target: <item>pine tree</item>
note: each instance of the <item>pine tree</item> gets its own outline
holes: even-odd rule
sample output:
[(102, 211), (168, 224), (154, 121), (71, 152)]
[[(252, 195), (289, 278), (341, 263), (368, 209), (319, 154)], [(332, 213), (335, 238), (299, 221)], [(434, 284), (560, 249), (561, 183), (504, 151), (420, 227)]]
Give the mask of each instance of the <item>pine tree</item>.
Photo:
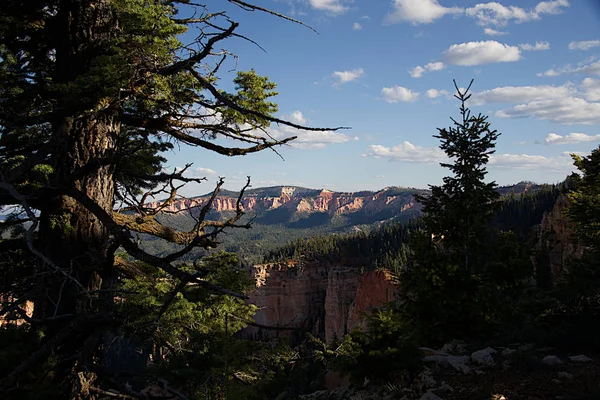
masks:
[(458, 121), (452, 118), (453, 127), (438, 129), (438, 134), (433, 136), (441, 140), (441, 148), (453, 163), (444, 162), (440, 165), (450, 170), (453, 175), (445, 177), (442, 186), (431, 186), (431, 196), (416, 196), (418, 201), (423, 204), (423, 218), (427, 231), (435, 238), (440, 240), (445, 249), (461, 255), (464, 260), (464, 268), (468, 271), (473, 271), (478, 261), (477, 249), (486, 235), (498, 195), (495, 182), (486, 183), (484, 179), (487, 172), (486, 168), (490, 155), (494, 153), (495, 143), (500, 134), (495, 130), (491, 130), (486, 116), (481, 115), (473, 116), (465, 104), (471, 96), (468, 92), (473, 82), (472, 80), (467, 89), (462, 93), (454, 81), (457, 93), (455, 97), (461, 102), (460, 113), (462, 118)]
[[(139, 260), (158, 268), (180, 282), (174, 289), (180, 291), (191, 283), (225, 295), (243, 296), (203, 280), (205, 270), (191, 271), (180, 268), (176, 261), (196, 248), (214, 248), (216, 235), (227, 227), (248, 227), (238, 222), (243, 214), (239, 197), (237, 212), (230, 220), (212, 221), (207, 218), (211, 201), (200, 212), (193, 230), (181, 231), (162, 223), (157, 214), (175, 200), (182, 185), (190, 182), (201, 183), (203, 179), (185, 176), (190, 163), (182, 171), (164, 172), (162, 152), (175, 148), (174, 144), (214, 152), (227, 157), (251, 154), (288, 143), (293, 137), (276, 140), (262, 132), (273, 122), (296, 128), (328, 129), (304, 127), (275, 117), (274, 83), (252, 71), (238, 73), (233, 94), (219, 89), (220, 72), (228, 53), (223, 41), (244, 37), (236, 32), (239, 25), (218, 8), (228, 3), (249, 11), (258, 11), (299, 22), (241, 0), (220, 0), (205, 6), (189, 0), (4, 0), (0, 2), (0, 206), (17, 206), (15, 221), (31, 224), (24, 235), (0, 246), (0, 268), (10, 270), (8, 250), (22, 250), (30, 268), (26, 278), (21, 271), (1, 287), (14, 300), (2, 305), (1, 315), (19, 313), (19, 304), (31, 299), (35, 304), (33, 318), (25, 316), (38, 337), (44, 337), (13, 371), (0, 379), (0, 396), (16, 387), (22, 388), (28, 372), (52, 359), (54, 364), (45, 366), (61, 370), (43, 378), (56, 379), (53, 385), (82, 393), (106, 384), (127, 397), (111, 377), (103, 376), (107, 337), (118, 336), (124, 323), (115, 306), (116, 298), (126, 298), (120, 287), (122, 277), (138, 273), (130, 261)], [(140, 248), (134, 237), (144, 233), (178, 245), (179, 251), (160, 257)], [(161, 207), (151, 209), (146, 202), (154, 196), (168, 198)], [(179, 36), (190, 29), (196, 31), (191, 43), (180, 43)], [(213, 200), (225, 181), (220, 179), (213, 193)], [(124, 257), (116, 253), (119, 248), (127, 253)]]

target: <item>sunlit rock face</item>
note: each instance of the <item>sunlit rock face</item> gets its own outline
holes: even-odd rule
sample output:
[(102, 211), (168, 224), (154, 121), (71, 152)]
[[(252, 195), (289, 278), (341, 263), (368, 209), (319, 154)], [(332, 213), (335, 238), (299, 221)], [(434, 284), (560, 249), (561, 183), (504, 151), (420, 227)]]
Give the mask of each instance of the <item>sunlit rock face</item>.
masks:
[[(256, 305), (258, 309), (255, 319), (258, 324), (281, 327), (298, 328), (308, 331), (330, 343), (356, 328), (365, 328), (364, 314), (371, 312), (394, 299), (399, 289), (397, 284), (391, 275), (382, 270), (368, 271), (341, 266), (327, 266), (316, 263), (309, 263), (301, 265), (277, 264), (255, 265), (252, 272), (257, 287), (250, 295), (249, 302)], [(243, 331), (242, 337), (265, 340), (280, 337), (294, 337), (297, 331), (278, 331), (249, 327)]]
[[(246, 193), (241, 202), (242, 211), (266, 211), (284, 207), (293, 212), (304, 213), (327, 213), (333, 215), (341, 215), (353, 213), (362, 210), (372, 212), (388, 210), (392, 213), (405, 212), (416, 206), (410, 191), (399, 195), (394, 193), (393, 188), (387, 188), (377, 192), (335, 192), (324, 189), (319, 191), (309, 189), (283, 186), (282, 187), (259, 189)], [(208, 202), (209, 196), (202, 196), (189, 199), (176, 200), (163, 209), (172, 212), (204, 206)], [(219, 212), (235, 211), (237, 206), (237, 197), (230, 193), (217, 196), (213, 203), (212, 210)], [(152, 202), (147, 204), (148, 207), (157, 207), (162, 202)]]

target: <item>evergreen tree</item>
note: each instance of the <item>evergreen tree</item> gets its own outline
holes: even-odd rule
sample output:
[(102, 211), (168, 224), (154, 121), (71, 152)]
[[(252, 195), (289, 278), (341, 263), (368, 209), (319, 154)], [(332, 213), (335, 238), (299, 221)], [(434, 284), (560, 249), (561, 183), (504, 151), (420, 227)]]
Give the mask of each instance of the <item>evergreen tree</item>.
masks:
[(487, 173), (486, 166), (490, 155), (494, 153), (495, 143), (500, 134), (495, 130), (491, 130), (486, 116), (479, 115), (473, 116), (465, 104), (471, 96), (468, 92), (473, 82), (472, 80), (467, 89), (462, 93), (454, 81), (457, 93), (455, 97), (461, 102), (460, 113), (462, 118), (458, 121), (452, 118), (453, 127), (438, 129), (438, 134), (433, 136), (441, 140), (440, 147), (453, 162), (452, 164), (446, 162), (439, 164), (450, 170), (454, 176), (444, 177), (442, 186), (430, 186), (432, 192), (429, 197), (417, 196), (417, 200), (423, 204), (423, 219), (427, 229), (435, 238), (440, 239), (443, 247), (462, 256), (464, 260), (463, 267), (469, 271), (473, 271), (479, 261), (477, 251), (486, 235), (498, 195), (495, 182), (485, 183), (484, 178)]
[[(88, 396), (90, 390), (114, 389), (123, 397), (129, 396), (114, 376), (107, 376), (103, 360), (110, 358), (107, 338), (119, 337), (124, 322), (115, 303), (117, 298), (126, 300), (127, 294), (120, 286), (123, 276), (139, 273), (131, 261), (140, 260), (164, 271), (179, 282), (173, 290), (180, 291), (192, 283), (222, 294), (242, 296), (205, 280), (205, 269), (189, 271), (175, 262), (196, 247), (214, 248), (216, 235), (227, 227), (240, 226), (242, 189), (236, 214), (226, 222), (207, 219), (211, 201), (202, 209), (191, 231), (178, 231), (155, 217), (176, 198), (183, 183), (203, 181), (185, 176), (184, 171), (163, 172), (164, 159), (161, 154), (179, 144), (231, 156), (251, 154), (288, 143), (293, 137), (277, 140), (260, 132), (274, 122), (296, 128), (305, 127), (273, 117), (277, 107), (272, 101), (275, 84), (253, 72), (240, 72), (234, 82), (237, 91), (229, 94), (216, 86), (228, 51), (221, 51), (225, 40), (241, 36), (236, 31), (239, 25), (217, 7), (231, 3), (249, 11), (261, 11), (291, 19), (241, 0), (223, 0), (204, 6), (189, 0), (4, 0), (0, 2), (0, 206), (17, 206), (15, 221), (31, 224), (23, 235), (0, 247), (23, 251), (31, 269), (27, 277), (15, 275), (5, 287), (11, 300), (3, 305), (1, 314), (19, 313), (19, 305), (28, 300), (35, 302), (34, 317), (25, 316), (40, 341), (13, 371), (0, 379), (0, 397), (26, 380), (28, 372), (48, 362), (54, 372), (43, 378), (73, 389), (76, 396)], [(158, 256), (139, 247), (134, 236), (145, 233), (179, 245), (174, 253)], [(169, 198), (161, 207), (149, 208), (146, 201), (155, 195)], [(182, 44), (177, 37), (192, 28), (196, 31), (191, 43)], [(4, 249), (0, 257), (3, 269), (10, 268)], [(213, 199), (224, 182), (219, 180)], [(127, 256), (115, 254), (121, 248)]]
[(581, 174), (572, 174), (571, 179), (575, 186), (575, 190), (569, 193), (568, 197), (571, 203), (568, 213), (570, 218), (574, 223), (578, 238), (583, 245), (587, 246), (596, 251), (600, 251), (600, 147), (591, 152), (589, 156), (582, 157), (577, 155), (572, 155), (575, 165)]

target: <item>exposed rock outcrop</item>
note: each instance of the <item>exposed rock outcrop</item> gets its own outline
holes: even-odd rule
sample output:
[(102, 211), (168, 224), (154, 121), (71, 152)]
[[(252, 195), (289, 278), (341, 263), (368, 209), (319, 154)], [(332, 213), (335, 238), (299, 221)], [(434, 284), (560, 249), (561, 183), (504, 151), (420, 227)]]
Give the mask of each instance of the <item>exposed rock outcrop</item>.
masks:
[[(361, 272), (359, 269), (340, 266), (327, 266), (307, 263), (299, 265), (273, 264), (254, 266), (252, 273), (256, 283), (256, 289), (250, 295), (249, 302), (259, 307), (255, 317), (256, 322), (263, 325), (296, 328), (301, 328), (323, 338), (329, 343), (335, 339), (339, 339), (355, 328), (363, 328), (365, 323), (363, 315), (394, 299), (398, 291), (398, 285), (390, 274), (381, 270)], [(250, 338), (264, 339), (292, 335), (294, 331), (282, 331), (264, 330), (254, 327), (249, 327), (243, 331), (242, 336)]]
[[(395, 188), (386, 188), (377, 192), (364, 191), (360, 192), (335, 192), (324, 189), (320, 191), (303, 188), (281, 186), (281, 187), (259, 189), (247, 192), (241, 202), (241, 208), (245, 211), (251, 211), (262, 212), (283, 207), (294, 213), (309, 213), (318, 212), (333, 215), (340, 215), (353, 213), (361, 210), (371, 213), (388, 211), (391, 215), (408, 211), (415, 207), (415, 202), (412, 195), (412, 190), (407, 189), (399, 191)], [(165, 207), (164, 211), (173, 212), (204, 206), (208, 200), (210, 196), (202, 196), (194, 198), (177, 200)], [(228, 192), (214, 199), (212, 210), (219, 212), (236, 211), (237, 197), (233, 194)], [(152, 202), (147, 204), (148, 207), (157, 207), (161, 202)]]
[(574, 237), (574, 230), (573, 225), (566, 214), (569, 204), (569, 199), (565, 194), (561, 194), (558, 198), (552, 210), (544, 215), (539, 229), (537, 249), (542, 252), (547, 253), (550, 270), (553, 282), (558, 281), (568, 273), (568, 260), (575, 258), (580, 258), (583, 253), (583, 247), (577, 244)]

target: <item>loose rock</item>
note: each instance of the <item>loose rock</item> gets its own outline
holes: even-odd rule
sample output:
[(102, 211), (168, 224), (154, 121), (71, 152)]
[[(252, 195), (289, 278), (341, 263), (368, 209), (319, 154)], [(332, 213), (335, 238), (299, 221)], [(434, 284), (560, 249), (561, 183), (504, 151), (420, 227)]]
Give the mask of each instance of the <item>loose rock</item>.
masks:
[(549, 366), (557, 366), (562, 365), (564, 364), (562, 360), (560, 360), (560, 358), (554, 355), (548, 355), (542, 359), (542, 363)]
[(565, 379), (569, 380), (573, 379), (573, 375), (567, 372), (561, 371), (557, 373), (557, 377), (561, 379)]
[(569, 357), (570, 360), (574, 362), (583, 362), (581, 363), (589, 362), (593, 362), (593, 359), (590, 358), (584, 355), (575, 355), (577, 356), (573, 356)]
[(516, 353), (516, 350), (508, 348), (507, 348), (502, 351), (502, 356), (507, 357), (509, 357), (515, 353)]
[(421, 396), (420, 400), (441, 400), (443, 399), (435, 394), (436, 393), (431, 392), (427, 392)]
[(492, 356), (488, 350), (484, 349), (485, 350), (480, 350), (475, 352), (471, 354), (471, 359), (475, 364), (483, 366), (494, 366), (495, 362)]

